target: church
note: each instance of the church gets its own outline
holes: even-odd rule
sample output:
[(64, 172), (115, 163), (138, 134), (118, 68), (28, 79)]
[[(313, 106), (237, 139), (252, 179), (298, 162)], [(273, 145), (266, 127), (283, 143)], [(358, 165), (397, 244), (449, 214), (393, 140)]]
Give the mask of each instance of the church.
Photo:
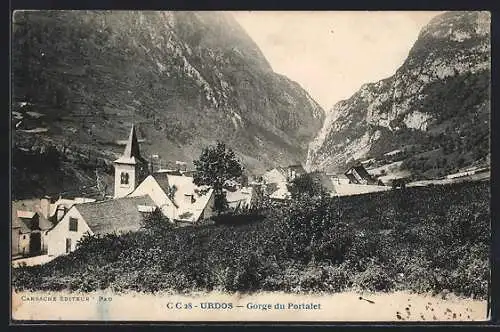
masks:
[(185, 225), (194, 224), (213, 215), (214, 211), (214, 196), (213, 189), (204, 186), (200, 187), (194, 184), (193, 177), (161, 170), (153, 173), (147, 162), (141, 155), (135, 127), (132, 126), (123, 154), (114, 163), (114, 198), (109, 200), (87, 202), (71, 206), (62, 218), (54, 227), (47, 231), (48, 256), (56, 256), (68, 253), (76, 249), (77, 242), (86, 235), (113, 233), (120, 233), (139, 230), (146, 215), (156, 209), (160, 209), (165, 217), (174, 223)]

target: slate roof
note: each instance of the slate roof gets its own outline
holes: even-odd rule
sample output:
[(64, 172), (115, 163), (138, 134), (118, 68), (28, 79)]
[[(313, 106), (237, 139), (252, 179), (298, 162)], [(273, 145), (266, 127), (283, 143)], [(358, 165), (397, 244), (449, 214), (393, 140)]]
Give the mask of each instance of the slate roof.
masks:
[(97, 234), (102, 234), (118, 232), (134, 231), (140, 229), (143, 218), (143, 214), (138, 209), (138, 205), (155, 206), (155, 204), (149, 195), (134, 197), (126, 197), (102, 201), (78, 204), (73, 206), (82, 216), (92, 231)]
[(374, 182), (373, 178), (370, 175), (365, 168), (361, 165), (357, 165), (357, 166), (352, 167), (349, 169), (344, 173), (353, 183), (357, 183), (359, 182), (357, 178), (355, 177), (353, 173), (356, 172), (361, 178), (365, 180), (370, 184)]
[(371, 177), (367, 171), (363, 166), (357, 166), (353, 168), (362, 178), (366, 179), (370, 179)]
[(169, 183), (168, 178), (172, 175), (168, 172), (158, 172), (160, 173), (156, 173), (152, 174), (152, 178), (153, 177), (164, 192), (166, 194), (168, 194), (169, 190)]
[(351, 183), (358, 183), (358, 181), (354, 175), (350, 173), (346, 174), (345, 174), (348, 179), (349, 179)]

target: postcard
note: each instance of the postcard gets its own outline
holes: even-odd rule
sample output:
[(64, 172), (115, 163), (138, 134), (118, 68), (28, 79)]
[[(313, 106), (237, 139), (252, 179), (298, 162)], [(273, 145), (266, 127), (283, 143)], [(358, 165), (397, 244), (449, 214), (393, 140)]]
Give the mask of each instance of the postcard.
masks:
[(11, 108), (12, 177), (11, 208), (11, 322), (56, 321), (261, 322), (398, 322), (485, 321), (489, 320), (490, 268), (490, 98), (491, 64), (490, 13), (478, 11), (291, 11), (104, 11), (22, 10), (13, 13), (11, 36), (12, 103)]

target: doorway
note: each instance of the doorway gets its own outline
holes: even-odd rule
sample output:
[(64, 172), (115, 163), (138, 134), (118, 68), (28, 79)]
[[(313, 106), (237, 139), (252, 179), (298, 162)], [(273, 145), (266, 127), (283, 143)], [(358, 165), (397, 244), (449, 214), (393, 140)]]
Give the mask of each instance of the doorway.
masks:
[(35, 233), (31, 233), (30, 237), (29, 248), (29, 255), (32, 256), (40, 255), (41, 253), (41, 233), (37, 232), (33, 232)]

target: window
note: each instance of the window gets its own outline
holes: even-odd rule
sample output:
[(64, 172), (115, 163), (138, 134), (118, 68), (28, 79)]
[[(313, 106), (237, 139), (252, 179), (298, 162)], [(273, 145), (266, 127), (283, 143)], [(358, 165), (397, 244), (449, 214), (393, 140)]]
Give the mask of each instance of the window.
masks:
[(129, 184), (129, 174), (125, 172), (122, 172), (121, 175), (121, 184)]
[(77, 232), (78, 230), (78, 220), (75, 218), (70, 218), (69, 221), (69, 231), (72, 231)]
[(66, 240), (66, 253), (67, 253), (71, 252), (71, 240), (72, 239), (68, 238)]
[(22, 239), (25, 240), (26, 239), (26, 235), (23, 235)]

